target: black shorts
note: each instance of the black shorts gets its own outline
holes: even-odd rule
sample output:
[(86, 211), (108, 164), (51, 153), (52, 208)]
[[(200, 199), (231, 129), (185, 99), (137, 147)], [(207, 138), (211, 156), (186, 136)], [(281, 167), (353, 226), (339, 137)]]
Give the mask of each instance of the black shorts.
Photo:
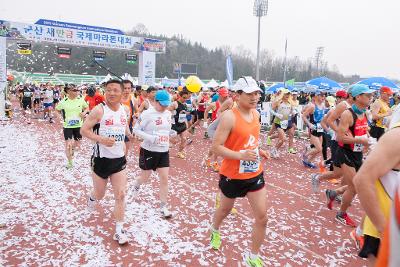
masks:
[(170, 166), (169, 161), (169, 151), (165, 152), (155, 152), (147, 150), (141, 147), (140, 150), (139, 161), (139, 165), (140, 169), (145, 170), (151, 170), (156, 171), (154, 170), (161, 168), (168, 167)]
[(336, 154), (336, 158), (335, 162), (340, 166), (344, 164), (350, 167), (354, 167), (357, 172), (359, 170), (363, 162), (363, 153), (361, 152), (354, 152), (350, 150), (340, 147), (339, 147)]
[(59, 99), (54, 99), (53, 102), (55, 104), (57, 104), (59, 101)]
[(93, 172), (98, 176), (104, 179), (108, 179), (111, 175), (119, 172), (125, 169), (126, 167), (126, 160), (125, 156), (124, 156), (120, 158), (104, 158), (96, 157), (92, 156), (91, 161), (91, 167)]
[(256, 177), (244, 180), (235, 179), (231, 179), (221, 174), (220, 175), (219, 187), (222, 193), (228, 198), (232, 198), (245, 197), (248, 192), (252, 192), (257, 191), (261, 189), (265, 186), (265, 180), (264, 182), (263, 172)]
[(360, 251), (358, 255), (363, 258), (368, 258), (368, 256), (372, 254), (373, 255), (376, 257), (377, 257), (379, 249), (380, 243), (380, 239), (368, 235), (364, 235), (364, 244)]
[(63, 131), (65, 140), (73, 139), (77, 141), (81, 140), (82, 138), (81, 134), (80, 133), (80, 127), (78, 128), (63, 128)]
[(369, 132), (371, 137), (376, 138), (378, 140), (379, 140), (381, 136), (385, 133), (385, 129), (380, 127), (375, 126), (371, 126), (371, 128)]
[(34, 104), (40, 104), (40, 99), (39, 98), (35, 98), (34, 100)]
[(204, 111), (197, 111), (197, 115), (199, 120), (203, 120), (204, 118)]
[(291, 119), (292, 124), (298, 125), (297, 124), (297, 114), (295, 115), (293, 115)]
[(196, 110), (191, 111), (190, 113), (192, 116), (193, 123), (197, 121), (198, 119), (198, 111)]
[(29, 98), (29, 100), (22, 100), (22, 106), (24, 110), (25, 110), (29, 109), (27, 108), (32, 109), (32, 102)]
[(276, 129), (280, 129), (284, 130), (284, 132), (288, 131), (289, 130), (293, 127), (293, 124), (291, 123), (287, 125), (289, 126), (285, 129), (282, 129), (280, 124), (276, 123), (274, 123), (276, 128)]
[(174, 123), (176, 124), (172, 124), (172, 130), (176, 131), (178, 133), (176, 134), (180, 134), (182, 133), (187, 129), (186, 124), (187, 123)]
[[(337, 156), (336, 157), (338, 148), (339, 147), (337, 141), (335, 140), (331, 140), (330, 143), (331, 159), (333, 163), (334, 163)], [(337, 166), (336, 165), (334, 166), (339, 167), (341, 166)]]
[(316, 137), (320, 137), (323, 136), (324, 132), (317, 132), (317, 130), (313, 130), (309, 132), (311, 133), (310, 134)]

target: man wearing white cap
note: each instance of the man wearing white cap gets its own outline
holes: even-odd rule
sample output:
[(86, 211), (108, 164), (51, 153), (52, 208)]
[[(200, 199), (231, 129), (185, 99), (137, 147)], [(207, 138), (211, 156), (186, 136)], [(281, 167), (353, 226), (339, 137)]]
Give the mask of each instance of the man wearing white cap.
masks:
[(235, 199), (239, 197), (247, 197), (254, 214), (255, 220), (252, 233), (251, 251), (245, 256), (245, 263), (250, 266), (262, 266), (263, 263), (259, 255), (259, 251), (265, 235), (267, 220), (266, 189), (263, 174), (263, 169), (260, 157), (268, 158), (268, 154), (259, 148), (259, 138), (260, 128), (259, 115), (256, 109), (260, 94), (260, 89), (254, 79), (250, 77), (242, 77), (236, 83), (233, 88), (237, 94), (237, 106), (221, 114), (220, 122), (214, 136), (212, 147), (214, 153), (224, 158), (220, 170), (220, 177), (219, 186), (221, 193), (220, 205), (217, 209), (213, 217), (211, 238), (211, 245), (213, 249), (218, 250), (221, 245), (221, 239), (219, 228), (223, 220), (230, 212), (234, 205)]

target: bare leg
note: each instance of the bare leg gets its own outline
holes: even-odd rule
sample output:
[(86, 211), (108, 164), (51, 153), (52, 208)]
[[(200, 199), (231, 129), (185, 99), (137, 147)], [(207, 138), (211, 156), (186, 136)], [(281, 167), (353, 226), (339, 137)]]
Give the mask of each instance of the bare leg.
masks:
[(266, 190), (265, 185), (263, 188), (257, 191), (253, 192), (249, 192), (247, 195), (248, 200), (252, 209), (255, 220), (253, 227), (252, 236), (251, 252), (254, 254), (258, 254), (261, 246), (265, 238), (266, 227), (267, 223), (267, 213), (266, 194)]

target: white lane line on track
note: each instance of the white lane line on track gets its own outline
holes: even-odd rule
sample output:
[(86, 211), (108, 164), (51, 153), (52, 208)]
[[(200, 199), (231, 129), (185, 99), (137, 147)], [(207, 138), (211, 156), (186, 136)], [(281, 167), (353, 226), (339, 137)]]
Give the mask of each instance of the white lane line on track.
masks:
[[(295, 246), (300, 249), (309, 253), (314, 256), (314, 257), (322, 260), (327, 263), (327, 259), (315, 252), (308, 249), (301, 245), (300, 245), (291, 239), (269, 229), (269, 231), (279, 237), (282, 241), (287, 242)], [(214, 201), (214, 198), (203, 192), (199, 190), (198, 190), (191, 186), (179, 180), (169, 177), (179, 184), (186, 187), (191, 190), (198, 193), (203, 196), (211, 200), (212, 201)], [(237, 214), (241, 216), (243, 218), (247, 220), (251, 220), (251, 218), (246, 215), (241, 213), (238, 210)]]
[(306, 197), (300, 194), (287, 189), (285, 189), (276, 185), (269, 183), (267, 184), (266, 182), (266, 186), (270, 186), (286, 192), (292, 194), (293, 194), (303, 199), (309, 201), (307, 202), (312, 202), (316, 204), (321, 204), (321, 202), (319, 201), (317, 201), (309, 197)]

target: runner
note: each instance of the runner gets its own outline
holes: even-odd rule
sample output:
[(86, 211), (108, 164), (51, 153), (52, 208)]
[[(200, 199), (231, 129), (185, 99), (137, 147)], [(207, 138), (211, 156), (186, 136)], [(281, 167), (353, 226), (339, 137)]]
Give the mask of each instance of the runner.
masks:
[(218, 250), (221, 245), (221, 239), (219, 228), (223, 220), (230, 212), (237, 197), (247, 197), (254, 214), (255, 222), (253, 227), (251, 248), (250, 252), (245, 257), (245, 262), (250, 266), (262, 266), (263, 263), (259, 255), (259, 249), (265, 237), (265, 233), (267, 221), (266, 192), (262, 165), (260, 161), (260, 156), (267, 158), (267, 154), (258, 147), (258, 143), (260, 130), (259, 115), (255, 109), (260, 95), (260, 89), (255, 80), (250, 77), (242, 77), (236, 83), (234, 88), (238, 95), (237, 102), (237, 106), (231, 110), (224, 112), (220, 119), (220, 123), (214, 136), (213, 143), (213, 150), (215, 154), (224, 157), (220, 172), (220, 178), (219, 187), (221, 191), (221, 200), (219, 208), (215, 212), (211, 228), (211, 245), (213, 249)]
[(302, 115), (303, 122), (308, 126), (310, 133), (310, 143), (312, 148), (307, 151), (303, 154), (303, 158), (302, 163), (307, 167), (315, 169), (316, 165), (312, 163), (315, 157), (322, 152), (322, 144), (323, 128), (320, 124), (326, 112), (325, 101), (325, 94), (320, 91), (316, 91), (313, 98), (314, 102), (309, 103), (309, 104), (305, 109)]
[(166, 90), (160, 90), (156, 92), (154, 108), (144, 111), (135, 125), (134, 130), (135, 134), (144, 140), (141, 145), (140, 149), (139, 166), (141, 170), (140, 177), (134, 182), (134, 195), (136, 195), (140, 188), (141, 184), (147, 182), (150, 177), (152, 170), (157, 172), (160, 178), (160, 210), (162, 217), (167, 219), (171, 217), (172, 215), (168, 208), (168, 187), (169, 161), (169, 140), (171, 135), (176, 137), (176, 132), (171, 130), (171, 114), (168, 108), (171, 105), (170, 96)]
[[(121, 100), (121, 103), (128, 108), (129, 112), (128, 119), (128, 127), (131, 134), (133, 130), (134, 118), (135, 114), (138, 110), (138, 106), (136, 100), (132, 94), (133, 83), (131, 81), (127, 80), (123, 80), (123, 86), (124, 88)], [(129, 136), (125, 136), (125, 156), (127, 157), (128, 154), (131, 147), (131, 143), (128, 137)]]
[(80, 97), (78, 97), (80, 91), (75, 87), (71, 85), (67, 85), (64, 90), (67, 95), (56, 107), (56, 110), (60, 111), (62, 115), (64, 123), (63, 124), (63, 130), (65, 142), (65, 151), (68, 162), (67, 162), (66, 168), (70, 170), (73, 166), (73, 158), (75, 150), (79, 145), (79, 141), (83, 138), (80, 133), (80, 129), (82, 125), (84, 116), (88, 113), (88, 104)]
[(368, 127), (367, 118), (365, 112), (371, 101), (373, 91), (364, 85), (357, 84), (351, 87), (351, 94), (355, 102), (348, 110), (344, 111), (340, 118), (337, 135), (339, 147), (337, 151), (337, 162), (341, 165), (344, 181), (347, 185), (346, 191), (344, 193), (340, 209), (335, 217), (337, 221), (345, 225), (356, 227), (356, 225), (352, 219), (348, 216), (347, 211), (356, 193), (353, 182), (353, 179), (362, 164), (363, 158), (363, 151), (367, 149), (370, 143), (368, 136)]
[[(314, 193), (318, 192), (321, 181), (329, 180), (334, 179), (340, 179), (342, 176), (340, 166), (335, 166), (334, 162), (336, 162), (336, 153), (338, 148), (338, 144), (336, 140), (336, 133), (339, 122), (339, 118), (342, 113), (346, 110), (352, 106), (346, 101), (353, 101), (351, 100), (347, 100), (348, 96), (347, 92), (343, 90), (339, 90), (336, 94), (336, 105), (330, 109), (326, 115), (321, 122), (321, 125), (324, 129), (326, 133), (330, 135), (330, 143), (331, 159), (330, 170), (324, 173), (318, 174), (313, 174), (311, 180)], [(341, 195), (344, 191), (345, 187), (337, 190), (326, 190), (327, 201), (327, 205), (328, 209), (332, 209), (334, 200), (337, 195)], [(333, 122), (332, 118), (336, 118)]]
[(123, 227), (124, 223), (125, 207), (125, 199), (127, 183), (126, 162), (124, 144), (125, 135), (129, 135), (127, 112), (126, 108), (120, 103), (121, 101), (123, 86), (122, 82), (118, 80), (108, 80), (105, 85), (105, 103), (97, 106), (92, 110), (83, 125), (81, 131), (82, 135), (96, 143), (94, 146), (91, 161), (93, 185), (93, 189), (88, 199), (88, 206), (91, 211), (95, 208), (96, 201), (101, 200), (105, 196), (108, 179), (110, 179), (114, 195), (115, 204), (114, 209), (114, 215), (116, 222), (115, 234), (112, 237), (121, 245), (125, 244), (129, 241), (126, 232)]
[(30, 124), (31, 122), (30, 117), (32, 106), (32, 97), (33, 99), (34, 90), (30, 87), (24, 86), (21, 92), (20, 97), (21, 101), (21, 105), (23, 109), (23, 116), (24, 116), (27, 123)]
[(293, 142), (294, 130), (292, 122), (292, 116), (295, 114), (294, 109), (290, 101), (291, 94), (288, 89), (281, 89), (281, 96), (283, 97), (278, 98), (273, 102), (272, 107), (273, 110), (276, 110), (275, 115), (274, 123), (278, 133), (278, 141), (275, 146), (271, 150), (271, 158), (279, 158), (279, 151), (280, 147), (284, 144), (285, 140), (285, 133), (287, 132), (289, 136), (289, 144), (288, 153), (295, 153), (293, 146)]
[(371, 111), (373, 120), (370, 131), (370, 135), (375, 138), (379, 140), (379, 138), (384, 134), (386, 127), (387, 129), (388, 120), (392, 113), (392, 111), (389, 106), (389, 98), (393, 95), (393, 91), (388, 87), (384, 86), (380, 88), (380, 96), (371, 106)]
[(173, 102), (169, 108), (172, 114), (174, 122), (172, 124), (172, 129), (177, 132), (180, 139), (179, 146), (179, 150), (177, 154), (178, 158), (185, 159), (184, 149), (186, 145), (186, 129), (188, 128), (188, 124), (186, 116), (187, 114), (187, 108), (185, 104), (186, 100), (190, 98), (190, 93), (185, 86), (178, 94), (178, 99), (174, 102)]
[(144, 96), (143, 93), (145, 91), (142, 91), (142, 94), (144, 98), (141, 104), (138, 109), (138, 112), (139, 114), (143, 112), (143, 111), (153, 107), (155, 103), (155, 100), (154, 100), (156, 92), (157, 92), (157, 88), (153, 86), (149, 86), (146, 90), (146, 94)]
[(359, 257), (368, 258), (371, 264), (375, 264), (375, 258), (378, 253), (380, 245), (380, 239), (389, 218), (391, 205), (397, 189), (400, 185), (400, 144), (399, 140), (400, 134), (400, 108), (398, 108), (390, 124), (390, 130), (382, 136), (380, 140), (369, 155), (363, 165), (354, 178), (354, 184), (356, 189), (362, 206), (366, 212), (367, 216), (364, 222), (364, 244), (359, 254)]
[(104, 96), (100, 94), (99, 89), (92, 85), (90, 86), (89, 86), (87, 90), (87, 94), (84, 99), (88, 104), (89, 105), (89, 109), (90, 111), (94, 109), (93, 108), (101, 103), (103, 103), (105, 100)]
[(45, 90), (44, 93), (43, 108), (44, 106), (44, 119), (45, 121), (48, 117), (50, 123), (53, 123), (52, 110), (53, 110), (54, 98), (54, 94), (53, 90), (50, 85), (48, 85)]
[(39, 113), (41, 105), (41, 91), (40, 87), (35, 86), (34, 89), (33, 97), (34, 99), (33, 105), (34, 113), (37, 114)]

